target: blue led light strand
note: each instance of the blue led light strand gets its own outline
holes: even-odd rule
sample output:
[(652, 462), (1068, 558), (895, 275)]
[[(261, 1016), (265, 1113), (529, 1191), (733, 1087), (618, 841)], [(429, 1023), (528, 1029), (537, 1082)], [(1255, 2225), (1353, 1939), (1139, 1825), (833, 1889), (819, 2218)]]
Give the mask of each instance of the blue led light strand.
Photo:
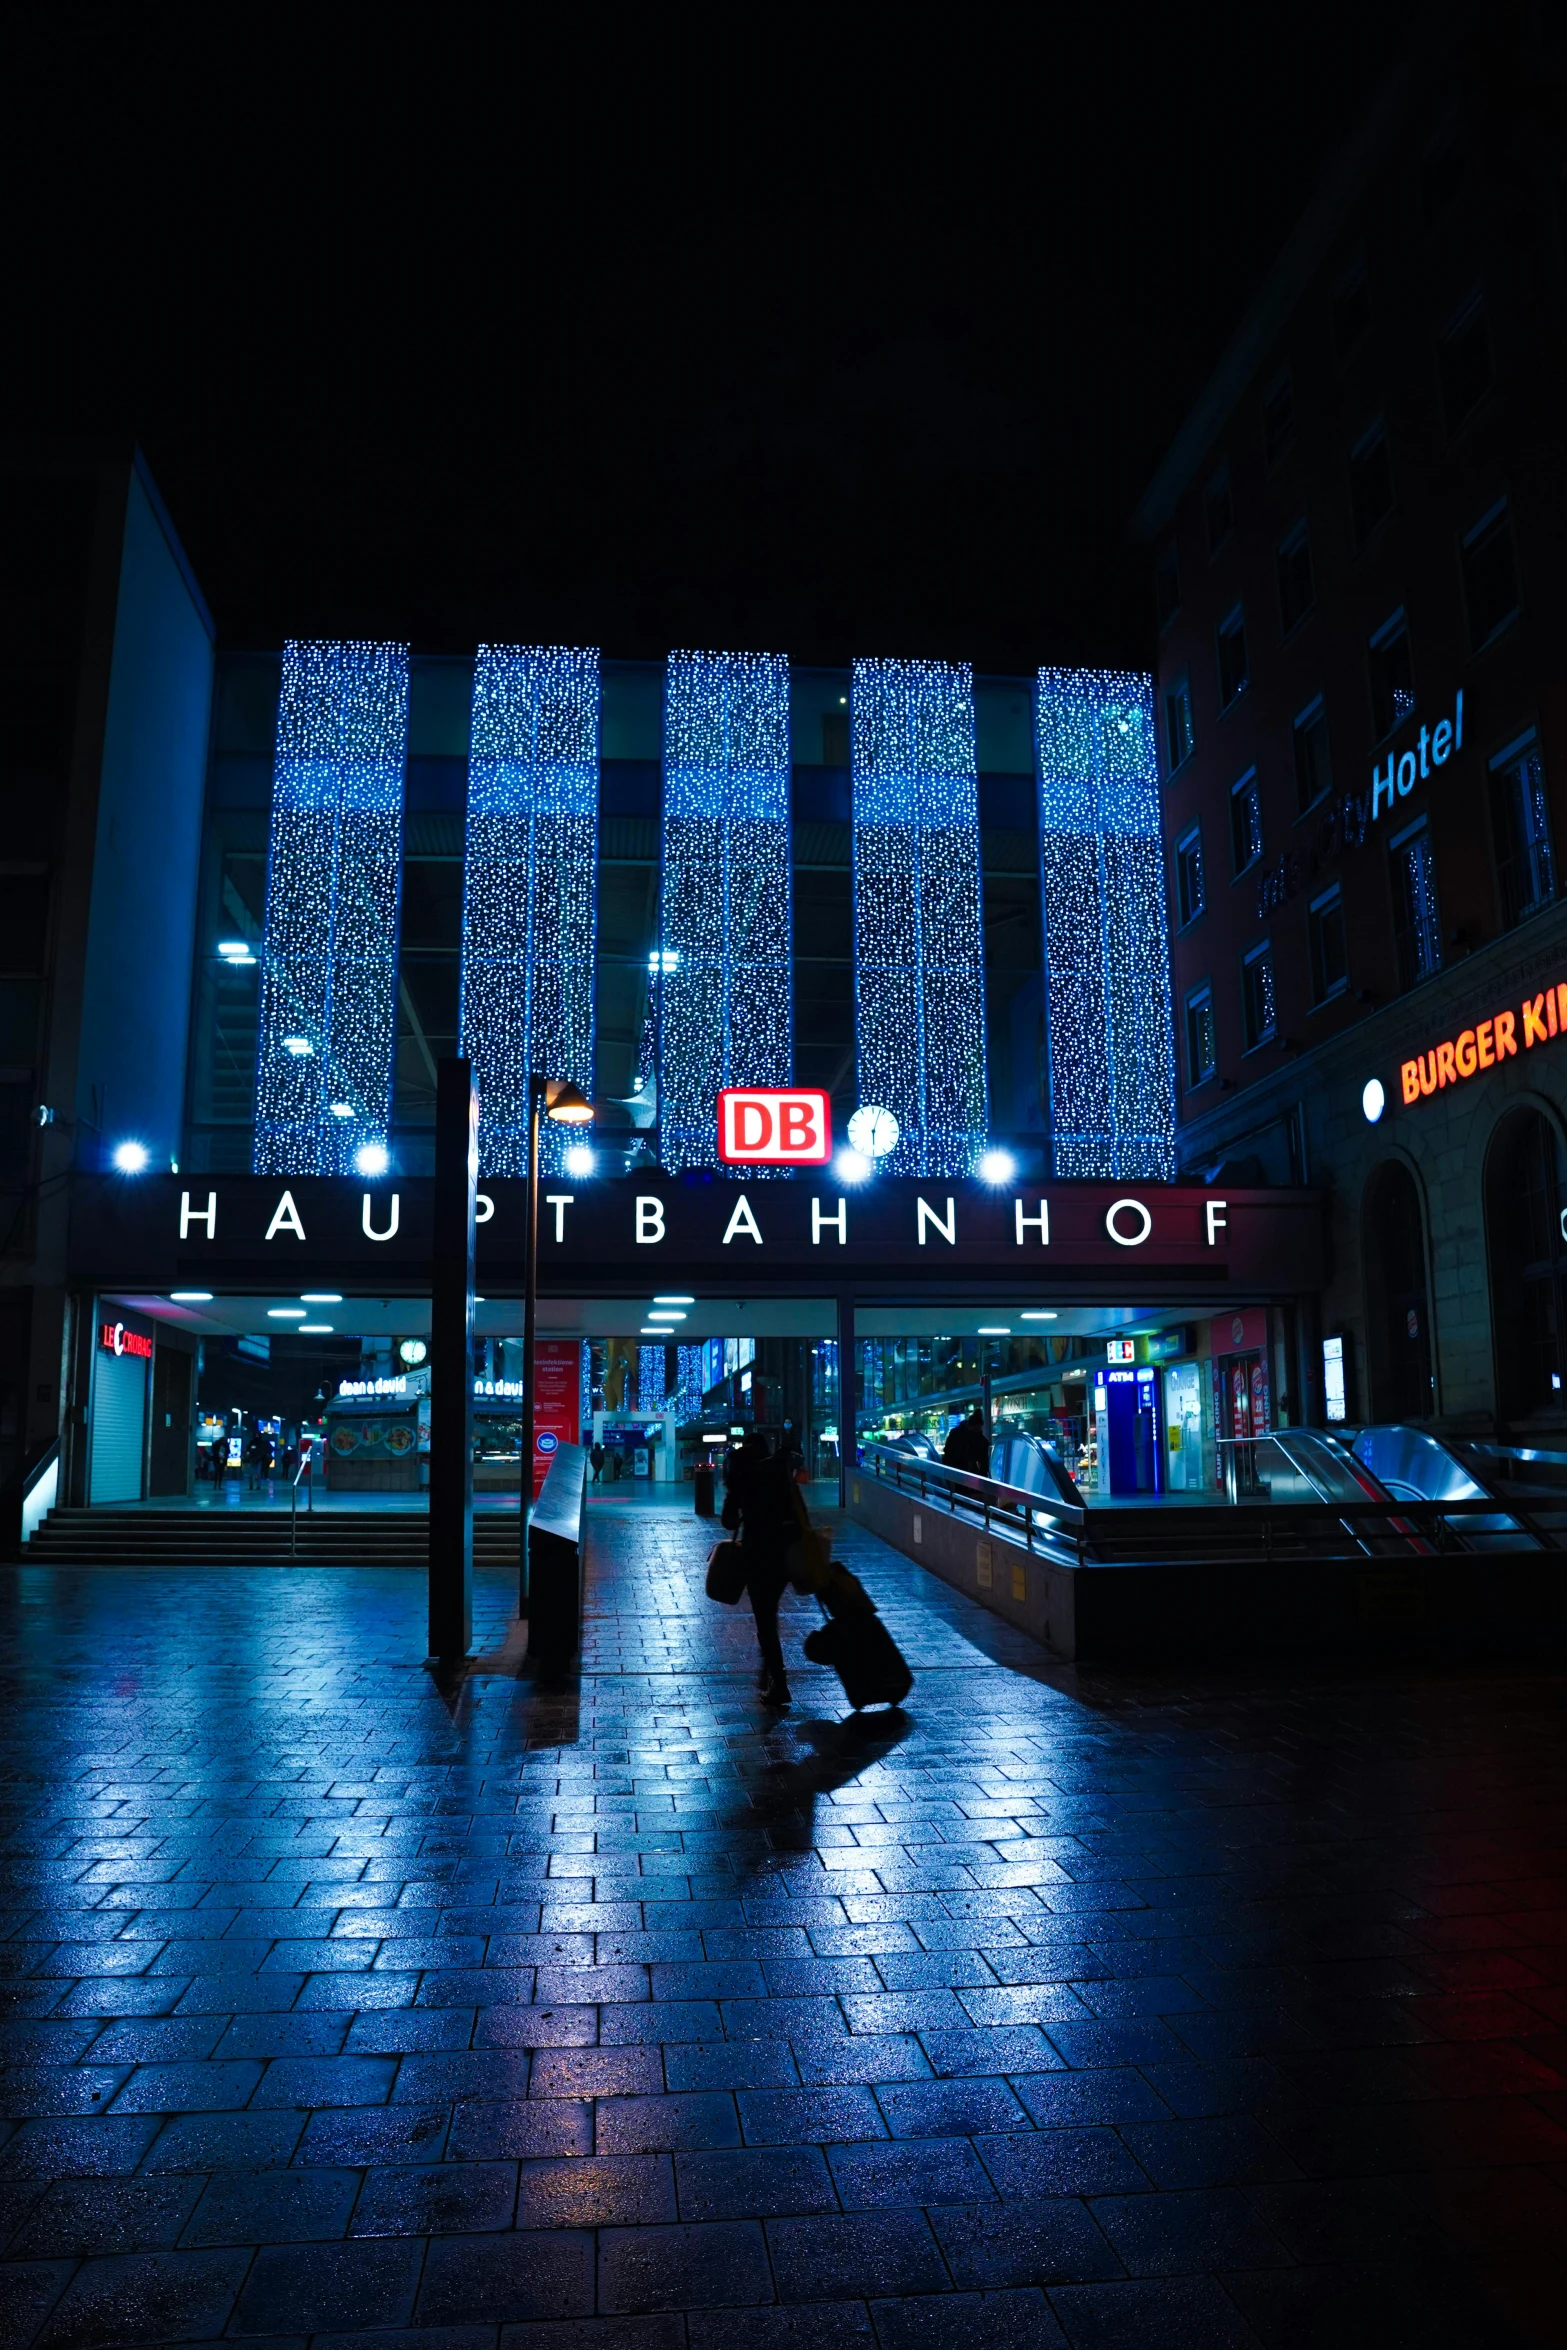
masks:
[(668, 1170), (716, 1162), (716, 1095), (727, 1085), (788, 1085), (792, 1067), (789, 679), (787, 660), (766, 654), (671, 653), (665, 670), (664, 769), (658, 1040), (660, 1160)]
[[(464, 885), (461, 1048), (473, 1061), (481, 1115), (480, 1151), (482, 1172), (498, 1177), (527, 1173), (527, 1079), (529, 1070), (572, 1081), (592, 1095), (594, 1074), (594, 977), (600, 675), (597, 650), (480, 646), (474, 672)], [(557, 1173), (572, 1135), (546, 1118), (541, 1125), (541, 1167)]]
[(269, 836), (267, 895), (260, 987), (254, 1171), (293, 1175), (350, 1173), (360, 1150), (388, 1142), (395, 1041), (398, 925), (408, 701), (408, 649), (400, 644), (290, 640), (284, 649)]
[(973, 690), (970, 667), (923, 661), (858, 660), (853, 668), (852, 715), (856, 1050), (859, 1101), (893, 1111), (901, 1133), (896, 1149), (878, 1163), (884, 1172), (913, 1175), (970, 1174), (987, 1138), (982, 908)]
[(1042, 668), (1037, 678), (1036, 709), (1053, 1169), (1057, 1178), (1173, 1179), (1175, 1173), (1173, 1036), (1167, 917), (1162, 868), (1152, 682), (1147, 674)]

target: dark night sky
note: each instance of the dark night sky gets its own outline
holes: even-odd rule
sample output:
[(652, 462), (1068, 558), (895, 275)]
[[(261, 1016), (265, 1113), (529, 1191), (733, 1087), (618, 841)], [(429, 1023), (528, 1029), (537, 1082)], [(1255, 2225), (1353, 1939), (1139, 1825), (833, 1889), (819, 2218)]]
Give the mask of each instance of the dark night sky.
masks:
[(313, 632), (405, 635), (421, 650), (467, 650), (479, 638), (597, 642), (611, 655), (659, 656), (673, 644), (762, 646), (829, 663), (863, 652), (928, 653), (1018, 671), (1048, 659), (1148, 662), (1148, 596), (1125, 516), (1333, 149), (1348, 133), (1415, 10), (1327, 4), (1287, 49), (1257, 9), (1149, 19), (1099, 14), (1080, 32), (1059, 12), (906, 27), (879, 42), (806, 17), (735, 19), (724, 54), (677, 31), (670, 50), (602, 15), (542, 54), (487, 13), (370, 18), (323, 50), (319, 16), (190, 17), (156, 34), (103, 11), (55, 13), (5, 37), (11, 343), (3, 421), (21, 431), (135, 433), (148, 454), (228, 644)]

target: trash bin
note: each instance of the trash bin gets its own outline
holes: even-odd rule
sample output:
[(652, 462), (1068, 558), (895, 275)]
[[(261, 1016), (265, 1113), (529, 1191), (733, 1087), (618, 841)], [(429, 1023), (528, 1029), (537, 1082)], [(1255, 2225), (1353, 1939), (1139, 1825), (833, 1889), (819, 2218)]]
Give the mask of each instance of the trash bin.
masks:
[(694, 1474), (694, 1507), (696, 1515), (709, 1519), (715, 1516), (715, 1476), (711, 1466), (703, 1464), (696, 1467)]

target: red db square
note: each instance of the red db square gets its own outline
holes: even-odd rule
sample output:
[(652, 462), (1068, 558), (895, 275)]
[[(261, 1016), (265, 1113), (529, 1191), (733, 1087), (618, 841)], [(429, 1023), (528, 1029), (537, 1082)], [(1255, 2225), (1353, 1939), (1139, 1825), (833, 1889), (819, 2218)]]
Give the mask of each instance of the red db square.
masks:
[(718, 1094), (718, 1157), (728, 1165), (784, 1164), (819, 1165), (827, 1163), (832, 1149), (829, 1097), (825, 1091), (810, 1089), (731, 1089)]

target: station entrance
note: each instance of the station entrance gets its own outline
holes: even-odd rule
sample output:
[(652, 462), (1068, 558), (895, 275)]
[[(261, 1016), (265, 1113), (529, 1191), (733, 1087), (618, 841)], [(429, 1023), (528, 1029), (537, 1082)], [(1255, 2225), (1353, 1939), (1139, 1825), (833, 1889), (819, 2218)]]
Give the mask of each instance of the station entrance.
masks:
[[(541, 1204), (535, 1429), (543, 1447), (579, 1440), (596, 1452), (594, 1498), (689, 1503), (696, 1470), (752, 1429), (799, 1452), (824, 1499), (864, 1441), (883, 1440), (940, 1455), (955, 1428), (976, 1420), (988, 1441), (1044, 1445), (1085, 1497), (1176, 1504), (1223, 1488), (1225, 1448), (1315, 1418), (1310, 1374), (1319, 1217), (1314, 1194), (1078, 1183), (1015, 1196), (972, 1181), (892, 1179), (850, 1194), (800, 1177), (766, 1184), (642, 1175), (548, 1193)], [(430, 1183), (250, 1177), (84, 1181), (73, 1227), (72, 1407), (58, 1497), (73, 1506), (278, 1507), (304, 1469), (313, 1508), (426, 1509), (432, 1423)], [(524, 1185), (497, 1181), (481, 1193), (471, 1366), (475, 1508), (518, 1511), (522, 1493)]]

